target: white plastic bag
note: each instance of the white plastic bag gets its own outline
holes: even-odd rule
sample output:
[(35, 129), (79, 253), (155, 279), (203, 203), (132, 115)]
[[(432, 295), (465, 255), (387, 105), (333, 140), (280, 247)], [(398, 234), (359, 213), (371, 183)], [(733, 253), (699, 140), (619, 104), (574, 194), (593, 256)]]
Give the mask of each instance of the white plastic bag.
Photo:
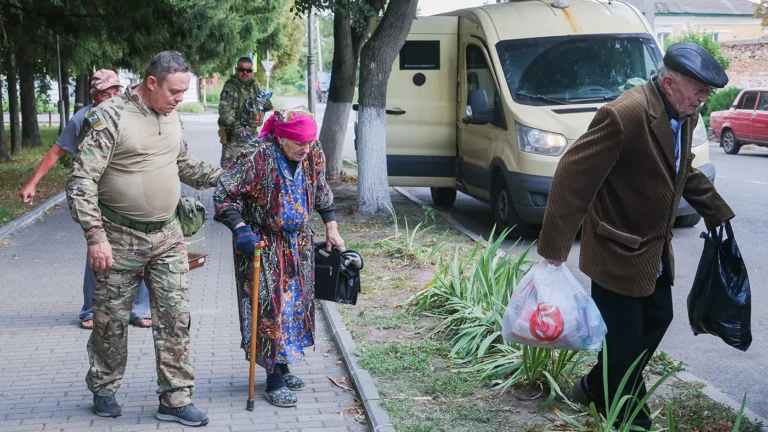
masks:
[(595, 303), (564, 264), (558, 267), (541, 260), (521, 281), (514, 291), (503, 318), (502, 333), (504, 340), (541, 348), (583, 350), (600, 350), (603, 338), (607, 332), (607, 328)]

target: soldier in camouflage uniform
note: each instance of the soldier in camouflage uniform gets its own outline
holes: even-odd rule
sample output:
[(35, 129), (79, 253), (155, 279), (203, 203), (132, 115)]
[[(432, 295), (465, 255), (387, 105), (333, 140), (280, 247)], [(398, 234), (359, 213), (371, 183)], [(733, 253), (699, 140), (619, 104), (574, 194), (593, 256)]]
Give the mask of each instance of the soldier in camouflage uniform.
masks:
[(97, 284), (93, 299), (94, 327), (87, 346), (90, 360), (86, 381), (94, 397), (94, 413), (104, 417), (117, 417), (123, 412), (114, 398), (125, 372), (129, 314), (142, 277), (146, 281), (150, 294), (160, 402), (156, 418), (166, 421), (176, 421), (188, 426), (201, 426), (208, 423), (208, 417), (192, 405), (190, 398), (194, 389), (194, 374), (189, 358), (190, 322), (187, 275), (189, 270), (186, 246), (175, 210), (180, 198), (181, 181), (199, 189), (215, 186), (222, 171), (196, 159), (188, 153), (180, 118), (174, 110), (189, 86), (190, 67), (182, 55), (172, 50), (157, 55), (147, 66), (144, 81), (118, 97), (110, 99), (88, 112), (81, 132), (78, 150), (66, 187), (67, 196), (72, 216), (82, 226), (88, 246), (88, 258), (95, 273)]
[(220, 165), (222, 169), (227, 169), (242, 150), (246, 143), (245, 134), (246, 132), (255, 137), (258, 127), (262, 125), (265, 112), (273, 108), (270, 98), (259, 99), (260, 90), (253, 78), (253, 63), (249, 57), (241, 57), (238, 61), (237, 72), (224, 84), (220, 98), (218, 124), (220, 128), (219, 133), (223, 147)]

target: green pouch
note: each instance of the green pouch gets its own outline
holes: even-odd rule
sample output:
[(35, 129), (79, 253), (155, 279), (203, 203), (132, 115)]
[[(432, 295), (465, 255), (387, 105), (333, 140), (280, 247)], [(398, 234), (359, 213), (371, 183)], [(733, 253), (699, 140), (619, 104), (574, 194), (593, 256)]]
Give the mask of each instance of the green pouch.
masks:
[(184, 237), (190, 237), (199, 231), (203, 226), (205, 222), (207, 214), (205, 207), (201, 201), (193, 197), (186, 196), (182, 196), (177, 207), (177, 214)]

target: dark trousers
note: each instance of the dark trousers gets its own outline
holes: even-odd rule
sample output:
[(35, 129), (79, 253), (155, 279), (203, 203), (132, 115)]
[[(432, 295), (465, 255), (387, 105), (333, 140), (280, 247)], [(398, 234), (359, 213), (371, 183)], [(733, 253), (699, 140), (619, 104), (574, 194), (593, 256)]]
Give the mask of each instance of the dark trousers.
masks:
[[(609, 403), (611, 403), (624, 376), (638, 357), (643, 356), (641, 363), (636, 367), (622, 392), (623, 395), (633, 394), (634, 390), (639, 390), (637, 401), (646, 395), (646, 388), (641, 374), (648, 361), (654, 354), (673, 318), (673, 310), (671, 288), (666, 277), (662, 276), (657, 281), (654, 292), (650, 296), (640, 298), (624, 296), (613, 292), (593, 282), (591, 290), (592, 297), (601, 313), (608, 330), (606, 335)], [(587, 384), (592, 393), (599, 399), (596, 403), (605, 404), (605, 398), (603, 376), (603, 351), (598, 354), (598, 364), (587, 374)], [(638, 418), (646, 417), (645, 413), (641, 413)]]

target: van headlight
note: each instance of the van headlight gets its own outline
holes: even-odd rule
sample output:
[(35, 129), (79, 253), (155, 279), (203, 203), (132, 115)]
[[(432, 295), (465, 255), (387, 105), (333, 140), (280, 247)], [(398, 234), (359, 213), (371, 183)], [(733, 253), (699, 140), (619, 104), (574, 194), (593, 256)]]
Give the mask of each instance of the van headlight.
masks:
[(518, 145), (520, 150), (529, 153), (551, 156), (558, 156), (563, 152), (567, 144), (567, 139), (562, 135), (544, 131), (526, 126), (516, 123), (518, 138)]
[(700, 115), (697, 125), (694, 130), (692, 138), (692, 147), (700, 146), (708, 142), (708, 137), (705, 125), (703, 120)]

